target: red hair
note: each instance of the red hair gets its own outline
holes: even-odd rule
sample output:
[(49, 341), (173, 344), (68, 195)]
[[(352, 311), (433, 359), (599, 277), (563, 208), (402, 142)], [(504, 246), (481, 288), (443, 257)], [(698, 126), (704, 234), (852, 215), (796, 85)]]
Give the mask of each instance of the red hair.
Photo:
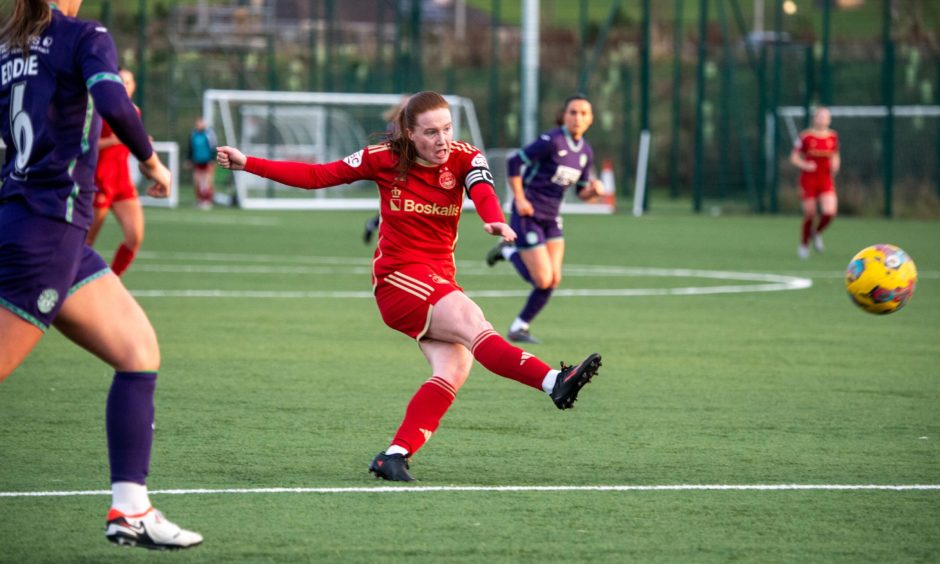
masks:
[(404, 176), (417, 160), (417, 150), (414, 144), (407, 135), (407, 131), (416, 129), (418, 116), (429, 111), (440, 109), (450, 109), (449, 103), (439, 93), (431, 91), (423, 91), (410, 96), (407, 101), (398, 113), (396, 120), (396, 129), (389, 141), (390, 148), (399, 158), (399, 170)]

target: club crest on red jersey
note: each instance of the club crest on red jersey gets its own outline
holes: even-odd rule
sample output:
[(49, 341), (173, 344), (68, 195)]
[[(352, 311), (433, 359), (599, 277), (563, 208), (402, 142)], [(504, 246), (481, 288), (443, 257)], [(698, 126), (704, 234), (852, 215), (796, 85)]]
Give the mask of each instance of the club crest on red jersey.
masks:
[(392, 211), (401, 211), (401, 191), (398, 187), (393, 186), (390, 191), (391, 198), (389, 201), (389, 206)]
[(439, 178), (439, 184), (441, 188), (449, 190), (456, 186), (456, 178), (453, 173), (446, 169), (441, 171)]

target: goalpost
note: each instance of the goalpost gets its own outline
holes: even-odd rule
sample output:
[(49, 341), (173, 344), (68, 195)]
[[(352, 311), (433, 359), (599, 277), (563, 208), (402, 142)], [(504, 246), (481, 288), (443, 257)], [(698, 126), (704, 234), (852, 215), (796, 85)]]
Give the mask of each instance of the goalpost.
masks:
[[(248, 91), (210, 89), (203, 96), (203, 118), (216, 132), (219, 144), (235, 146), (245, 153), (266, 158), (314, 163), (330, 162), (343, 158), (380, 139), (387, 126), (383, 114), (402, 103), (402, 95), (389, 94)], [(236, 172), (234, 176), (234, 204), (247, 209), (281, 209), (298, 210), (321, 209), (378, 209), (379, 201), (373, 182), (362, 181), (328, 190), (297, 190), (254, 175)], [(483, 140), (472, 101), (467, 98), (449, 95), (444, 97), (450, 104), (454, 122), (454, 138), (464, 140), (483, 150)]]

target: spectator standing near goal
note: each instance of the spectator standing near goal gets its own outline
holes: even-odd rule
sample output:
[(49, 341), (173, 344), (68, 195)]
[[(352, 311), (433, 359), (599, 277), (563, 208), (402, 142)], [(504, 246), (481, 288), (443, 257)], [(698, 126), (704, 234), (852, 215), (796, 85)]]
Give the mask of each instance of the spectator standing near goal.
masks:
[(474, 358), (491, 372), (548, 393), (559, 409), (571, 408), (582, 387), (595, 375), (602, 358), (594, 353), (577, 365), (554, 370), (538, 358), (506, 342), (486, 320), (482, 312), (455, 281), (454, 251), (464, 189), (474, 202), (485, 231), (511, 243), (516, 233), (505, 223), (485, 157), (474, 146), (453, 140), (453, 126), (448, 102), (436, 92), (422, 92), (411, 96), (398, 117), (398, 128), (389, 141), (367, 147), (340, 161), (323, 164), (295, 163), (248, 157), (232, 147), (219, 147), (218, 161), (222, 167), (248, 172), (286, 184), (307, 189), (331, 187), (360, 180), (374, 180), (379, 188), (381, 220), (371, 279), (377, 304), (385, 324), (415, 339), (430, 366), (432, 376), (418, 390), (406, 408), (404, 419), (388, 449), (376, 455), (368, 469), (379, 478), (395, 481), (412, 481), (407, 462), (432, 435), (468, 377)]
[[(143, 240), (144, 232), (144, 216), (137, 190), (131, 178), (128, 160), (131, 151), (117, 137), (107, 122), (104, 122), (98, 144), (98, 160), (95, 172), (95, 184), (97, 188), (93, 203), (94, 217), (86, 238), (86, 245), (93, 246), (110, 209), (121, 227), (123, 238), (112, 260), (111, 270), (120, 277), (133, 261)], [(119, 75), (123, 82), (129, 99), (133, 97), (136, 87), (133, 73), (126, 69), (120, 69)], [(139, 116), (141, 110), (135, 107)]]
[(0, 26), (0, 133), (8, 151), (0, 176), (0, 382), (12, 373), (32, 350), (50, 325), (115, 369), (106, 404), (105, 418), (112, 487), (112, 505), (106, 519), (105, 537), (111, 542), (156, 548), (186, 548), (202, 543), (202, 535), (179, 528), (151, 507), (146, 485), (153, 435), (154, 409), (153, 398), (160, 357), (155, 333), (145, 313), (97, 253), (84, 243), (92, 219), (93, 179), (100, 126), (94, 107), (141, 163), (141, 172), (154, 183), (150, 195), (166, 197), (171, 181), (170, 173), (153, 151), (147, 134), (118, 74), (114, 43), (102, 25), (76, 19), (82, 0), (14, 0), (4, 6)]
[(213, 204), (214, 188), (214, 170), (217, 141), (214, 131), (208, 127), (202, 116), (195, 119), (194, 129), (190, 132), (188, 151), (188, 157), (193, 167), (194, 186), (197, 205), (200, 209), (211, 209)]
[[(821, 253), (825, 250), (821, 234), (829, 225), (837, 213), (837, 198), (834, 179), (841, 166), (838, 134), (830, 128), (831, 114), (828, 108), (821, 107), (814, 110), (811, 128), (803, 131), (791, 151), (790, 162), (801, 171), (799, 178), (803, 216), (801, 231), (801, 241), (797, 253), (800, 259), (807, 259), (810, 254), (809, 244), (811, 240), (816, 251)], [(817, 205), (821, 214), (816, 223)]]
[[(565, 247), (560, 208), (566, 190), (573, 185), (583, 200), (588, 200), (600, 192), (599, 181), (590, 177), (593, 161), (593, 149), (583, 136), (593, 122), (592, 105), (584, 95), (577, 94), (566, 99), (556, 120), (557, 127), (547, 132), (508, 159), (508, 181), (514, 196), (510, 225), (519, 236), (514, 245), (502, 242), (487, 253), (486, 262), (491, 267), (501, 260), (509, 260), (524, 280), (533, 286), (524, 306), (510, 327), (507, 336), (513, 342), (540, 343), (529, 331), (530, 323), (547, 304), (554, 290), (560, 282)], [(525, 178), (521, 175), (525, 165)]]

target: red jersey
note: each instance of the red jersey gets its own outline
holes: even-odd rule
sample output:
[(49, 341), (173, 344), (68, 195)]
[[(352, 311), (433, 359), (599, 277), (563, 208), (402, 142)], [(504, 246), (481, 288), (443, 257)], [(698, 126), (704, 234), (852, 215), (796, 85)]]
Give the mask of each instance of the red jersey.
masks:
[(833, 130), (828, 130), (820, 133), (810, 129), (802, 132), (799, 140), (794, 147), (805, 159), (816, 163), (816, 170), (812, 172), (803, 171), (803, 175), (815, 176), (819, 178), (831, 178), (832, 174), (831, 167), (832, 157), (839, 152), (838, 134)]
[(494, 188), (492, 175), (485, 158), (478, 149), (464, 142), (454, 141), (448, 161), (441, 165), (415, 163), (404, 176), (398, 169), (399, 158), (387, 144), (371, 145), (341, 160), (324, 164), (313, 164), (272, 161), (249, 157), (245, 166), (246, 171), (286, 184), (307, 189), (324, 188), (361, 180), (374, 180), (379, 190), (381, 219), (375, 256), (375, 274), (379, 275), (399, 265), (411, 263), (433, 263), (443, 268), (442, 274), (452, 279), (454, 275), (453, 256), (465, 189), (474, 202), (479, 215), (485, 223), (505, 222)]
[[(127, 167), (128, 158), (130, 154), (129, 148), (122, 143), (118, 143), (99, 150), (98, 166), (116, 165), (118, 163), (123, 163), (123, 167)], [(108, 137), (114, 135), (113, 131), (110, 126), (106, 121), (102, 120), (102, 128), (100, 138), (103, 139)], [(140, 112), (138, 108), (138, 116)]]

